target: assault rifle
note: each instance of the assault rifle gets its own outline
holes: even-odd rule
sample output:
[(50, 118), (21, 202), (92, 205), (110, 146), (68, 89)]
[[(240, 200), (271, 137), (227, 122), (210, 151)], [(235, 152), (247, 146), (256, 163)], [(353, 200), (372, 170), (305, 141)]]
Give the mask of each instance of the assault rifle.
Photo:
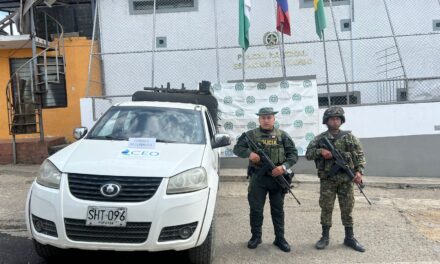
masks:
[[(326, 149), (330, 151), (335, 161), (335, 163), (332, 167), (330, 173), (330, 177), (331, 177), (338, 173), (338, 171), (342, 170), (347, 174), (351, 181), (352, 180), (356, 177), (353, 171), (349, 166), (346, 161), (343, 157), (340, 151), (336, 149), (332, 143), (325, 137), (324, 137), (319, 141), (318, 145), (321, 147)], [(372, 205), (371, 201), (369, 199), (364, 192), (363, 189), (365, 187), (361, 182), (360, 184), (356, 184), (361, 193), (365, 198), (370, 205)]]
[[(260, 157), (262, 163), (262, 167), (259, 172), (261, 174), (266, 174), (267, 172), (271, 172), (276, 166), (265, 152), (263, 147), (262, 147), (260, 143), (256, 143), (245, 133), (243, 133), (245, 136), (249, 145), (251, 146)], [(301, 204), (299, 200), (298, 200), (291, 190), (293, 188), (292, 187), (286, 178), (291, 179), (291, 177), (290, 173), (284, 171), (283, 175), (282, 175), (275, 177), (275, 180), (279, 186), (280, 186), (284, 193), (285, 193), (289, 192), (297, 202), (300, 206)]]

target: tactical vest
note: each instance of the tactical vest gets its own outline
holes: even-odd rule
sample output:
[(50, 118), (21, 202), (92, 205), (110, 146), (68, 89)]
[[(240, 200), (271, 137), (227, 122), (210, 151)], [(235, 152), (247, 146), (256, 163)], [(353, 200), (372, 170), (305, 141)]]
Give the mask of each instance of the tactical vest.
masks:
[(282, 164), (285, 160), (285, 152), (283, 144), (282, 133), (279, 129), (274, 129), (270, 134), (264, 133), (258, 128), (252, 131), (252, 137), (255, 142), (261, 143), (264, 147), (265, 152), (266, 152), (274, 164), (278, 166)]
[[(351, 169), (354, 169), (354, 165), (357, 161), (357, 157), (354, 152), (353, 146), (347, 140), (347, 135), (350, 134), (350, 131), (343, 131), (334, 139), (329, 139), (334, 145), (336, 149), (340, 150), (343, 157), (348, 164)], [(328, 177), (328, 173), (330, 172), (332, 167), (334, 164), (334, 160), (326, 160), (321, 157), (319, 159), (315, 160), (316, 166), (318, 170), (318, 175), (320, 178), (324, 178)]]

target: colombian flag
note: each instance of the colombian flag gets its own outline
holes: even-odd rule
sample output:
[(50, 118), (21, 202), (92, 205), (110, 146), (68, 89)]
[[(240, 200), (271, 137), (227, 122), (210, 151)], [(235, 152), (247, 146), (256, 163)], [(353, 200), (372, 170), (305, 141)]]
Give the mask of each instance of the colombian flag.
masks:
[[(288, 1), (286, 0), (277, 0), (277, 30), (283, 33), (289, 35), (291, 35), (290, 22), (290, 18), (288, 10)], [(283, 25), (283, 30), (281, 31), (281, 25)]]
[(250, 18), (251, 4), (251, 0), (240, 0), (239, 3), (239, 44), (245, 51), (248, 49), (249, 45), (249, 38)]

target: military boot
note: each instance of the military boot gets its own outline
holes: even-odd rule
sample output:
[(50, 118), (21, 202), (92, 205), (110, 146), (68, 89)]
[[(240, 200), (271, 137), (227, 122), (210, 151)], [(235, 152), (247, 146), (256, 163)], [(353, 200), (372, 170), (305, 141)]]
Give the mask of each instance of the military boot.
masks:
[(353, 227), (345, 227), (345, 235), (344, 244), (347, 246), (352, 248), (357, 251), (361, 252), (365, 252), (365, 248), (354, 238), (353, 229)]
[(291, 248), (289, 244), (285, 239), (284, 237), (276, 237), (275, 241), (272, 243), (276, 246), (281, 250), (285, 252), (290, 252), (291, 250)]
[(261, 235), (252, 235), (251, 239), (248, 241), (248, 245), (247, 245), (249, 249), (255, 249), (258, 245), (262, 243)]
[(329, 245), (329, 234), (330, 226), (327, 226), (323, 225), (322, 228), (322, 236), (318, 242), (315, 245), (317, 249), (323, 249), (327, 246)]

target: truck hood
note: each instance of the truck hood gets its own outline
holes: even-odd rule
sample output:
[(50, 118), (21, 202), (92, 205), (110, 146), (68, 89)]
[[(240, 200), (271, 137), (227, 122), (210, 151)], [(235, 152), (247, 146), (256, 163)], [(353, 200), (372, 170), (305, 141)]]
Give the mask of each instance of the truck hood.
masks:
[(156, 143), (155, 149), (138, 149), (128, 148), (128, 141), (95, 140), (83, 139), (63, 149), (52, 156), (48, 159), (60, 170), (66, 173), (73, 173), (116, 176), (163, 177), (170, 177), (189, 169), (201, 166), (205, 145), (201, 144)]

